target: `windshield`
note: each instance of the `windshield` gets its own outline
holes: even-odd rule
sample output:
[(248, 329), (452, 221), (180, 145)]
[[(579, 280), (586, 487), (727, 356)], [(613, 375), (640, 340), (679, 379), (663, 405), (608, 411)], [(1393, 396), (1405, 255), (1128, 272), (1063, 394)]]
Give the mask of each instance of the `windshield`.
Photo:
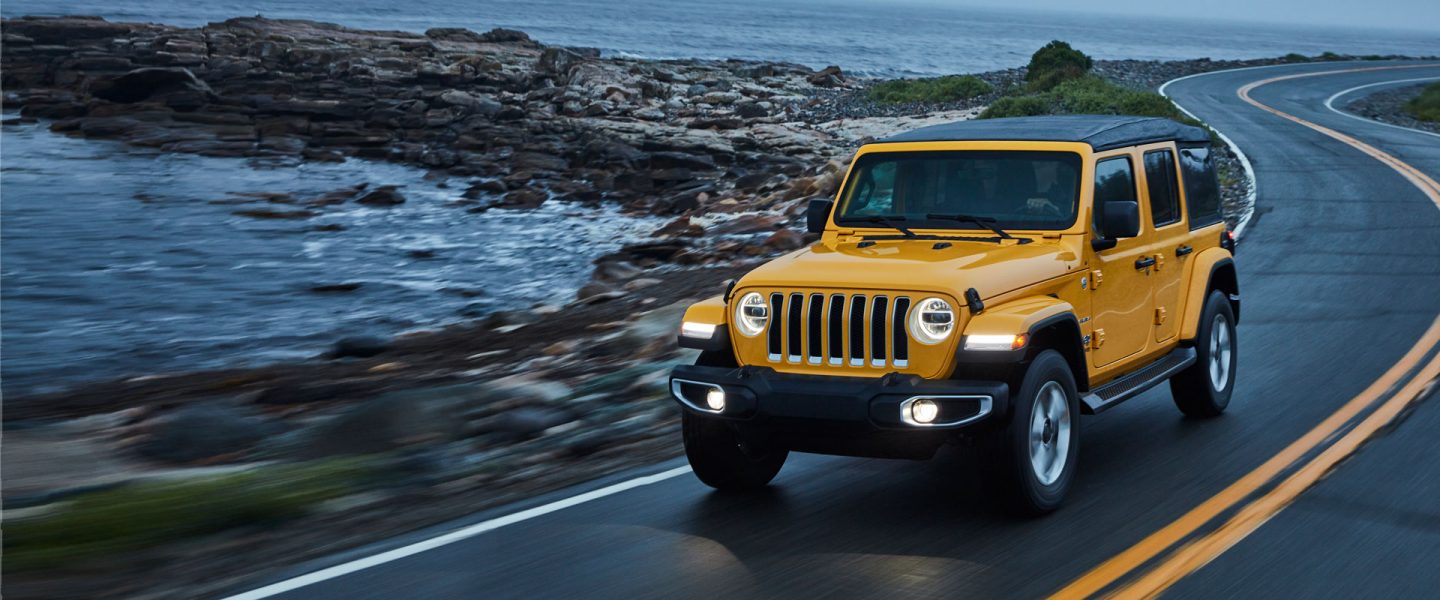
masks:
[(882, 227), (874, 217), (895, 217), (908, 228), (953, 229), (985, 229), (978, 223), (952, 217), (959, 215), (978, 217), (1001, 229), (1059, 230), (1067, 228), (1075, 221), (1079, 194), (1080, 155), (1066, 152), (984, 151), (937, 151), (929, 152), (883, 152), (863, 155), (854, 167), (835, 219), (838, 224), (867, 227)]

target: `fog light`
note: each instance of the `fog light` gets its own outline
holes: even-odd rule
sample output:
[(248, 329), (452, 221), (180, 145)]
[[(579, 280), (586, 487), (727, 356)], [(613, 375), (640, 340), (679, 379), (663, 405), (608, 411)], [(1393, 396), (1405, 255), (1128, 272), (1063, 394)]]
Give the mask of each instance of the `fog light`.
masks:
[(711, 410), (720, 411), (724, 409), (725, 405), (725, 395), (723, 391), (719, 389), (711, 389), (706, 396), (706, 404)]
[(938, 417), (938, 404), (931, 400), (925, 399), (918, 399), (911, 403), (910, 408), (911, 418), (917, 423), (925, 424), (933, 422)]

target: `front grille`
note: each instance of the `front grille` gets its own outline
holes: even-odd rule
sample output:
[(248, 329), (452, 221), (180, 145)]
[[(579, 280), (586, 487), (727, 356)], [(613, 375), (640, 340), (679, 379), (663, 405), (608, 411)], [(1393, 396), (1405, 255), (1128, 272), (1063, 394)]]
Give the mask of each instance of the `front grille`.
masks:
[(911, 304), (910, 298), (884, 295), (802, 293), (798, 292), (784, 293), (776, 292), (769, 295), (771, 320), (764, 335), (769, 362), (778, 363), (902, 369), (909, 365), (909, 341), (905, 328), (905, 320)]

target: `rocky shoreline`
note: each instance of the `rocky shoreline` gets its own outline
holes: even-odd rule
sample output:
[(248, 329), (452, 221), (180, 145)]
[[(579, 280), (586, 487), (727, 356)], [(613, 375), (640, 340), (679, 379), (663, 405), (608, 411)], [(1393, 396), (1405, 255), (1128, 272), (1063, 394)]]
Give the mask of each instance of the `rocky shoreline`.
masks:
[(1385, 123), (1440, 134), (1440, 122), (1418, 120), (1405, 109), (1406, 103), (1420, 95), (1428, 84), (1421, 84), (1383, 90), (1357, 98), (1344, 106), (1343, 110), (1355, 115)]
[[(678, 454), (676, 410), (666, 396), (667, 368), (694, 357), (674, 347), (674, 327), (684, 307), (769, 257), (809, 242), (798, 228), (808, 199), (834, 195), (849, 153), (867, 138), (937, 122), (967, 118), (1023, 81), (1023, 68), (979, 74), (995, 92), (953, 103), (881, 105), (866, 98), (871, 81), (848, 78), (841, 69), (748, 61), (602, 59), (593, 49), (544, 46), (518, 31), (438, 28), (420, 34), (352, 29), (323, 23), (240, 18), (195, 29), (70, 17), (9, 19), (2, 22), (4, 106), (66, 135), (115, 140), (154, 150), (281, 161), (384, 160), (425, 168), (457, 189), (456, 217), (493, 210), (526, 210), (544, 203), (616, 204), (632, 215), (661, 215), (669, 221), (647, 240), (597, 260), (592, 280), (572, 299), (492, 314), (471, 324), (387, 339), (345, 338), (325, 358), (258, 368), (153, 375), (83, 385), (61, 393), (5, 398), (5, 519), (45, 516), (88, 492), (163, 478), (182, 479), (352, 456), (376, 457), (373, 469), (384, 482), (314, 504), (280, 529), (267, 522), (126, 550), (127, 560), (90, 557), (67, 567), (6, 574), (6, 592), (21, 597), (96, 595), (214, 595), (243, 580), (334, 548), (350, 547)], [(406, 202), (403, 189), (378, 187), (297, 198), (280, 190), (234, 210), (250, 218), (307, 219), (348, 203), (383, 206)], [(1274, 61), (1100, 61), (1094, 71), (1124, 85), (1147, 89), (1181, 75)], [(1243, 213), (1248, 184), (1233, 165), (1225, 186), (1227, 219)], [(7, 554), (18, 536), (7, 529)]]

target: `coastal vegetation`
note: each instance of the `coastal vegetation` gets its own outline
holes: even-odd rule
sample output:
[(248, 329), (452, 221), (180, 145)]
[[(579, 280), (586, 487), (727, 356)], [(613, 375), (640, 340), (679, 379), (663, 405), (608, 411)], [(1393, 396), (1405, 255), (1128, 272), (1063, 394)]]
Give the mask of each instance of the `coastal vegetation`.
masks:
[(1030, 92), (1041, 92), (1049, 90), (1064, 82), (1082, 77), (1093, 67), (1093, 60), (1087, 55), (1073, 48), (1066, 42), (1054, 40), (1034, 53), (1028, 65), (1026, 74), (1027, 88)]
[(274, 466), (240, 472), (186, 480), (141, 482), (83, 494), (59, 504), (52, 512), (31, 518), (7, 519), (4, 538), (5, 572), (39, 569), (135, 550), (240, 526), (272, 524), (304, 513), (320, 503), (354, 492), (372, 469), (364, 458), (344, 458)]
[(1425, 87), (1420, 95), (1410, 100), (1404, 105), (1405, 111), (1421, 121), (1440, 122), (1440, 83), (1434, 83)]
[(918, 79), (899, 79), (884, 81), (870, 88), (867, 92), (867, 97), (872, 101), (889, 104), (897, 104), (915, 102), (940, 103), (974, 98), (992, 92), (992, 86), (983, 80), (973, 75), (965, 75)]
[(979, 118), (995, 118), (1057, 114), (1120, 114), (1169, 118), (1189, 124), (1200, 124), (1181, 112), (1170, 100), (1154, 92), (1127, 88), (1090, 73), (1093, 63), (1091, 58), (1063, 41), (1053, 41), (1034, 53), (1027, 68), (1025, 93), (1000, 98), (983, 111)]

